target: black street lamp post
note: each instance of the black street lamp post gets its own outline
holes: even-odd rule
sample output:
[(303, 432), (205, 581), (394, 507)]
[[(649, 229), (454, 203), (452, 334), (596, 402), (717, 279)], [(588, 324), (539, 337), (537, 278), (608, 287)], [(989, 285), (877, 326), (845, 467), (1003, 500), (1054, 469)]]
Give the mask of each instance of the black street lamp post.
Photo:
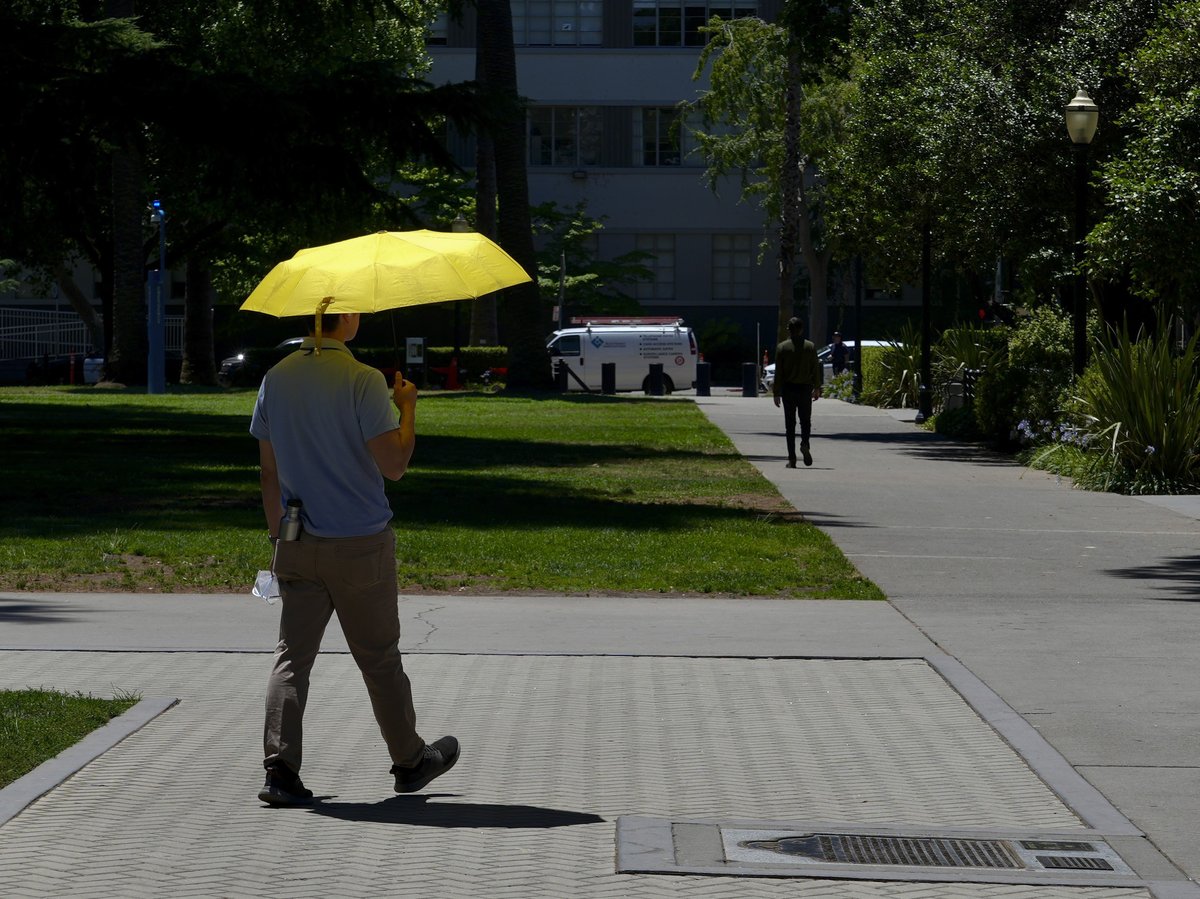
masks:
[(165, 305), (168, 298), (169, 274), (166, 268), (166, 213), (161, 201), (156, 199), (150, 204), (151, 220), (157, 227), (159, 240), (159, 262), (157, 271), (152, 273), (148, 294), (148, 319), (147, 394), (165, 394)]
[(1098, 125), (1099, 109), (1083, 87), (1065, 109), (1066, 126), (1074, 146), (1075, 208), (1074, 233), (1074, 273), (1072, 318), (1073, 332), (1073, 370), (1076, 375), (1082, 374), (1086, 366), (1088, 355), (1086, 329), (1087, 317), (1086, 276), (1083, 269), (1084, 243), (1087, 231), (1088, 151)]
[(928, 217), (924, 223), (922, 239), (921, 270), (922, 285), (921, 289), (922, 309), (920, 380), (918, 398), (918, 410), (915, 420), (919, 425), (932, 417), (931, 332), (932, 328), (931, 315), (931, 227)]

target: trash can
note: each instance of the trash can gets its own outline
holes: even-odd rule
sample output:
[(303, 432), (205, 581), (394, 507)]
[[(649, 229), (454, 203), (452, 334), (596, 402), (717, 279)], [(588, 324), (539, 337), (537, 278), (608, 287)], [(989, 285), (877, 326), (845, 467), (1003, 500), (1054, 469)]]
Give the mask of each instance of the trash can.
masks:
[(697, 365), (696, 396), (711, 396), (711, 364), (707, 362), (699, 362)]
[(82, 379), (84, 384), (95, 384), (99, 382), (103, 374), (104, 363), (104, 359), (100, 357), (87, 357), (83, 360), (82, 373)]
[(649, 365), (648, 386), (648, 393), (652, 396), (664, 396), (663, 363), (652, 363)]
[(615, 376), (615, 363), (611, 362), (607, 362), (601, 364), (601, 393), (605, 395), (614, 395), (616, 391), (615, 385), (616, 381)]
[(743, 387), (742, 396), (748, 398), (754, 398), (758, 396), (758, 365), (752, 363), (744, 363), (742, 368), (743, 374)]

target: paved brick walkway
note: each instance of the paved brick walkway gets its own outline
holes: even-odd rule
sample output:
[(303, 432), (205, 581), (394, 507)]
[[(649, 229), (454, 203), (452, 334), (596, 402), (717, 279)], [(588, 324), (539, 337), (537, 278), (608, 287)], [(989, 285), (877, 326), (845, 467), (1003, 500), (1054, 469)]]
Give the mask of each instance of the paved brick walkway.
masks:
[(1082, 824), (925, 661), (876, 661), (633, 657), (418, 655), (408, 658), (425, 734), (457, 733), (465, 752), (459, 766), (424, 795), (393, 796), (387, 765), (358, 673), (347, 655), (324, 655), (317, 664), (308, 720), (305, 780), (323, 800), (315, 811), (267, 809), (256, 801), (262, 694), (269, 656), (249, 653), (134, 653), (0, 652), (0, 684), (178, 696), (182, 701), (32, 806), (0, 830), (0, 882), (5, 896), (305, 896), (592, 897), (611, 896), (1049, 897), (1101, 899), (1150, 895), (1142, 890), (770, 880), (614, 874), (614, 821), (621, 815), (786, 819), (1071, 830)]

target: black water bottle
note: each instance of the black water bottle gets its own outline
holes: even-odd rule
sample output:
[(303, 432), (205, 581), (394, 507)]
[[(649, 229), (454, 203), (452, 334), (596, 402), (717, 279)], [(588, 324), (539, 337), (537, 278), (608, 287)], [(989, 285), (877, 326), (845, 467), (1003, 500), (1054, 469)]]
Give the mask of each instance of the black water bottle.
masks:
[(290, 499), (287, 503), (286, 513), (281, 521), (279, 531), (279, 539), (283, 541), (293, 541), (299, 538), (301, 530), (301, 520), (300, 516), (302, 505), (300, 499)]

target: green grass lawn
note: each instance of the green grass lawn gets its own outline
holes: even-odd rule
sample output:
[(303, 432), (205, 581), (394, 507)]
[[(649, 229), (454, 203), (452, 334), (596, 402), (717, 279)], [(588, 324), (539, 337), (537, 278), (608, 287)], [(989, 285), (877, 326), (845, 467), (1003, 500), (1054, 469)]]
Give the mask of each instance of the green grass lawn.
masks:
[[(417, 450), (407, 477), (388, 488), (395, 515), (401, 590), (451, 592), (651, 593), (879, 599), (882, 593), (858, 573), (824, 534), (804, 521), (690, 401), (608, 397), (530, 398), (462, 393), (424, 395), (417, 406)], [(255, 571), (270, 564), (258, 490), (256, 442), (247, 433), (254, 392), (175, 392), (162, 396), (89, 388), (0, 388), (7, 480), (0, 530), (0, 590), (247, 592)]]
[(4, 787), (71, 746), (89, 733), (125, 711), (137, 702), (137, 697), (123, 696), (112, 700), (40, 689), (19, 690), (0, 690), (0, 788)]

